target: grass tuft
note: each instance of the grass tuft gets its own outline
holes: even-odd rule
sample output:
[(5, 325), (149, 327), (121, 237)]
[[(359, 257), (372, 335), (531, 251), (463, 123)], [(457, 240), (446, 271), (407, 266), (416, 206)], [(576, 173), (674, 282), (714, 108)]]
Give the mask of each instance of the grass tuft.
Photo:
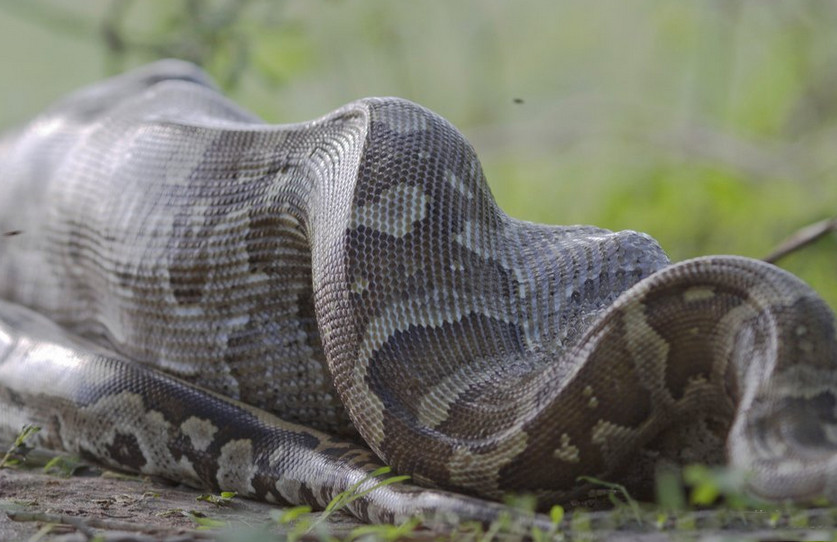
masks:
[(0, 461), (0, 468), (5, 468), (25, 462), (26, 457), (34, 448), (25, 442), (41, 430), (40, 426), (30, 425), (25, 425), (18, 434), (11, 446)]

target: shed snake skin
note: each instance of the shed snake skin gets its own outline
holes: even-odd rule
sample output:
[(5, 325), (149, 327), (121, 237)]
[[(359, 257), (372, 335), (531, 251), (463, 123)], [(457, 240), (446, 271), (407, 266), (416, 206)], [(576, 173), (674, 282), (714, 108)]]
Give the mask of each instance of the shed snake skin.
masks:
[(396, 98), (363, 98), (310, 123), (268, 125), (224, 99), (200, 69), (180, 61), (162, 61), (73, 93), (27, 126), (0, 139), (0, 275), (0, 437), (10, 440), (26, 422), (40, 425), (39, 444), (70, 451), (110, 466), (274, 502), (321, 506), (384, 463), (413, 480), (377, 489), (349, 506), (362, 521), (396, 522), (416, 513), (491, 520), (503, 507), (493, 503), (507, 493), (533, 493), (541, 506), (584, 497), (591, 487), (576, 480), (583, 475), (640, 486), (661, 462), (722, 461), (749, 471), (749, 489), (766, 498), (799, 500), (837, 494), (837, 351), (834, 314), (820, 297), (793, 275), (755, 260), (723, 255), (671, 264), (656, 242), (645, 234), (583, 226), (548, 226), (512, 219), (496, 207), (473, 149), (452, 125), (421, 106)]

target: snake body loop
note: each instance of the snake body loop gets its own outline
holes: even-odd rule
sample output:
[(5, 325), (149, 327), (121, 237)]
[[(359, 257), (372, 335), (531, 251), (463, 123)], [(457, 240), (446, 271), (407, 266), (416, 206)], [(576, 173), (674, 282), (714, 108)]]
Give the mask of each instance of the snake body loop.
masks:
[(418, 105), (395, 98), (365, 98), (309, 123), (268, 126), (224, 99), (197, 67), (167, 60), (79, 91), (0, 143), (0, 230), (22, 233), (0, 238), (0, 434), (10, 438), (25, 422), (42, 425), (41, 442), (109, 465), (272, 501), (322, 506), (386, 462), (417, 485), (396, 484), (372, 491), (350, 507), (364, 521), (397, 521), (417, 512), (491, 521), (503, 508), (490, 502), (511, 491), (534, 494), (542, 506), (584, 496), (590, 487), (576, 481), (583, 475), (642, 486), (659, 462), (727, 461), (752, 472), (752, 491), (775, 499), (800, 499), (835, 493), (837, 354), (834, 314), (810, 288), (781, 269), (746, 258), (717, 256), (671, 264), (655, 241), (644, 234), (580, 226), (547, 226), (511, 219), (495, 205), (472, 147), (452, 125)]

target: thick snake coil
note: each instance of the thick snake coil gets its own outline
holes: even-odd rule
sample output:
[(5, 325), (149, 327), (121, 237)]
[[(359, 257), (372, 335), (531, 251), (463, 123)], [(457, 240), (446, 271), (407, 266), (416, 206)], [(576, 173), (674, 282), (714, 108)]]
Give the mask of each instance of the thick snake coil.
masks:
[(837, 495), (837, 347), (834, 315), (820, 298), (798, 279), (772, 266), (739, 257), (709, 257), (671, 265), (654, 240), (640, 233), (533, 224), (509, 218), (494, 203), (473, 150), (448, 122), (420, 107), (400, 99), (362, 99), (310, 123), (268, 126), (230, 103), (191, 65), (167, 60), (80, 91), (0, 143), (0, 307), (0, 425), (7, 440), (27, 422), (42, 425), (41, 444), (75, 452), (105, 464), (277, 502), (323, 505), (384, 462), (414, 481), (376, 489), (349, 507), (361, 520), (397, 521), (417, 512), (490, 520), (502, 507), (488, 502), (508, 492), (532, 492), (542, 505), (587, 495), (579, 475), (642, 485), (659, 462), (724, 461), (749, 471), (752, 491), (776, 499)]

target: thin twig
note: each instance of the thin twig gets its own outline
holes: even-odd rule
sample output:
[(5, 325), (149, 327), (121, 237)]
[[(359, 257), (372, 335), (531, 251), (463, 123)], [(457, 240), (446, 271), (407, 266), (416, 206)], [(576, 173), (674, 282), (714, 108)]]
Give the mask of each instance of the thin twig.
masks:
[[(97, 534), (93, 529), (102, 529), (110, 531), (125, 531), (142, 532), (157, 531), (162, 529), (149, 525), (102, 518), (83, 518), (61, 514), (55, 514), (40, 512), (16, 511), (5, 511), (11, 521), (24, 522), (40, 522), (56, 524), (69, 525), (81, 532), (87, 537), (92, 538)], [(207, 531), (176, 529), (182, 534), (187, 534), (194, 539), (212, 538), (212, 533)]]
[(837, 233), (837, 217), (820, 221), (805, 227), (799, 230), (785, 240), (764, 259), (767, 262), (774, 263), (791, 253), (796, 251), (806, 246), (831, 233)]
[(93, 529), (98, 528), (103, 529), (129, 531), (139, 531), (147, 528), (147, 525), (97, 518), (92, 518), (82, 519), (78, 517), (60, 514), (55, 514), (33, 511), (7, 511), (6, 513), (10, 520), (20, 522), (42, 522), (69, 525), (89, 536), (95, 536)]

